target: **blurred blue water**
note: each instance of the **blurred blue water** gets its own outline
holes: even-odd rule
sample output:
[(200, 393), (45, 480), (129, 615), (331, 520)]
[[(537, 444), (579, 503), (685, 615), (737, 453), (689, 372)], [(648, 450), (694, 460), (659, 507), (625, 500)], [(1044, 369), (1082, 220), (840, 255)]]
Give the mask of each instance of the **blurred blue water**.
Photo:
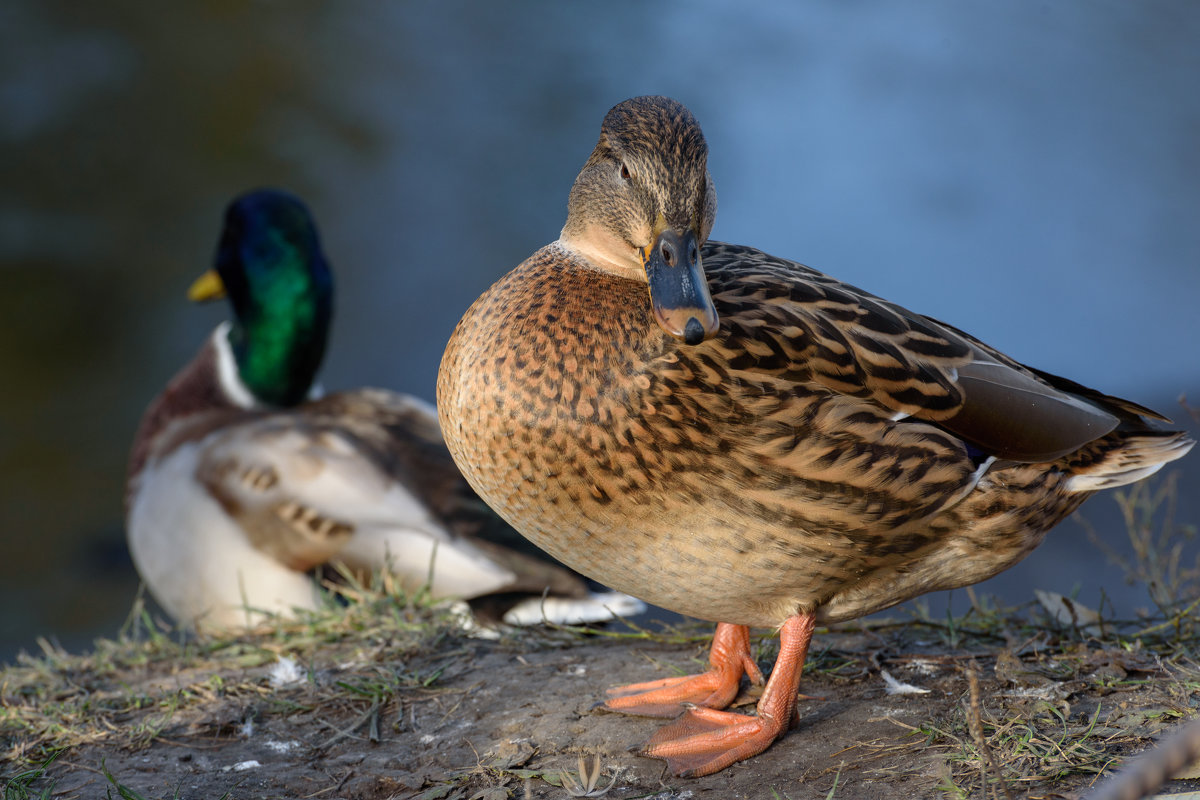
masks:
[[(705, 127), (720, 205), (714, 236), (796, 259), (972, 332), (1021, 360), (1181, 416), (1172, 399), (1183, 391), (1200, 397), (1200, 92), (1200, 5), (1184, 2), (779, 2), (736, 7), (714, 2), (571, 4), (193, 3), (162, 14), (152, 5), (9, 1), (0, 14), (0, 251), (0, 366), (7, 377), (0, 408), (0, 659), (44, 634), (77, 644), (115, 629), (136, 587), (124, 550), (121, 501), (125, 452), (141, 409), (225, 312), (189, 307), (182, 294), (211, 258), (223, 205), (235, 192), (266, 183), (303, 193), (317, 213), (339, 282), (338, 317), (323, 382), (328, 389), (373, 383), (431, 397), (442, 347), (462, 310), (496, 277), (559, 233), (569, 185), (595, 140), (605, 110), (628, 95), (663, 92), (688, 103)], [(1126, 610), (1144, 602), (1068, 523), (1026, 563), (984, 588), (1023, 601), (1034, 587), (1069, 592), (1076, 584), (1092, 603), (1104, 589)], [(1196, 457), (1186, 462), (1181, 519), (1198, 519)], [(1098, 497), (1083, 512), (1112, 532), (1113, 502)]]

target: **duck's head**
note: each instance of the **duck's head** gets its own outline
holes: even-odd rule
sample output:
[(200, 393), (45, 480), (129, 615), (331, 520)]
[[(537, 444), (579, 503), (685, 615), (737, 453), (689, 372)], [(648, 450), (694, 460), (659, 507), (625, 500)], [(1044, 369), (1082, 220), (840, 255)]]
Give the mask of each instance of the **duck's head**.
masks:
[(227, 210), (214, 268), (195, 282), (188, 293), (194, 302), (228, 296), (235, 315), (228, 337), (241, 380), (260, 402), (280, 406), (295, 405), (306, 398), (324, 354), (332, 313), (333, 282), (312, 218), (300, 199), (278, 190), (254, 190), (235, 199)]
[(707, 146), (699, 124), (686, 107), (668, 97), (649, 96), (630, 99), (610, 109), (603, 123), (599, 141), (573, 185), (568, 204), (568, 217), (561, 240), (588, 259), (596, 267), (647, 284), (656, 321), (670, 335), (694, 345), (717, 333), (719, 322), (701, 263), (700, 248), (712, 230), (716, 211), (716, 193), (707, 168)]

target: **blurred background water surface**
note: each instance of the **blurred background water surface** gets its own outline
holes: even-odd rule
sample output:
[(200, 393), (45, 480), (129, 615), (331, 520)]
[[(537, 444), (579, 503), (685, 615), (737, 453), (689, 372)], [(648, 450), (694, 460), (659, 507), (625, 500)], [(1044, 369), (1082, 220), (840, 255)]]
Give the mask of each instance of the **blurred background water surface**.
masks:
[[(8, 0), (0, 9), (0, 373), (0, 660), (46, 635), (74, 647), (117, 631), (138, 586), (124, 546), (122, 499), (126, 450), (143, 407), (225, 314), (224, 306), (192, 307), (183, 293), (211, 261), (224, 203), (245, 188), (275, 184), (302, 194), (317, 214), (338, 283), (337, 316), (323, 381), (328, 390), (372, 383), (432, 398), (439, 354), (460, 314), (491, 281), (559, 233), (568, 189), (610, 105), (632, 95), (661, 92), (684, 101), (704, 125), (721, 206), (713, 236), (791, 257), (972, 332), (1025, 362), (1184, 417), (1174, 398), (1200, 391), (1200, 4), (1188, 2), (885, 2), (659, 3), (276, 2), (104, 3)], [(1146, 601), (1087, 541), (1080, 524), (1068, 521), (1027, 562), (983, 587), (1017, 603), (1043, 587), (1095, 604), (1103, 591), (1125, 612)], [(1181, 519), (1200, 520), (1200, 468), (1195, 455), (1182, 464)], [(1085, 505), (1084, 515), (1119, 542), (1111, 496)]]

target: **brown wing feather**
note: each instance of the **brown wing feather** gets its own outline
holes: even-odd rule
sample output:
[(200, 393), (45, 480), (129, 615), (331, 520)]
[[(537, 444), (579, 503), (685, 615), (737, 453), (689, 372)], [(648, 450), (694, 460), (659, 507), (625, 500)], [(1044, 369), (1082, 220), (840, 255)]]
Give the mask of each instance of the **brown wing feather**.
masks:
[(964, 395), (956, 383), (955, 369), (970, 362), (971, 349), (963, 339), (926, 319), (802, 265), (749, 248), (709, 242), (702, 255), (718, 307), (735, 343), (753, 353), (757, 341), (756, 369), (781, 372), (798, 380), (813, 380), (839, 393), (870, 399), (888, 410), (933, 420), (951, 417), (960, 407)]
[(842, 394), (871, 400), (887, 411), (933, 422), (1001, 459), (1031, 463), (1053, 461), (1114, 430), (1123, 420), (1144, 427), (1140, 416), (1161, 417), (1139, 406), (1030, 369), (951, 326), (910, 311), (799, 264), (744, 247), (709, 242), (703, 259), (717, 302), (736, 340), (766, 342), (756, 350), (757, 368), (770, 370), (774, 360), (782, 371), (807, 370), (808, 378)]
[(352, 441), (357, 455), (372, 462), (381, 473), (409, 489), (454, 536), (469, 538), (471, 547), (486, 554), (493, 562), (515, 573), (516, 579), (505, 591), (539, 593), (548, 587), (552, 594), (571, 597), (587, 597), (588, 587), (580, 577), (547, 558), (505, 523), (475, 494), (456, 467), (444, 443), (435, 417), (424, 407), (405, 396), (385, 390), (368, 388), (326, 396), (303, 406), (303, 413), (296, 416), (315, 439), (325, 432)]
[(406, 396), (385, 390), (369, 388), (329, 395), (306, 404), (303, 409), (308, 424), (325, 426), (354, 438), (362, 455), (372, 460), (381, 471), (412, 490), (439, 517), (449, 517), (478, 501), (470, 491), (447, 451), (434, 416)]
[(323, 437), (328, 433), (316, 427), (307, 428), (301, 415), (246, 412), (236, 425), (221, 431), (198, 456), (195, 478), (231, 518), (235, 520), (255, 547), (293, 570), (306, 571), (326, 562), (335, 556), (354, 532), (354, 526), (348, 521), (330, 516), (281, 489), (279, 471), (269, 459), (258, 459), (254, 448), (245, 453), (239, 444), (267, 443), (282, 435), (302, 430), (313, 439), (312, 446), (294, 454), (310, 463), (312, 471), (319, 471)]

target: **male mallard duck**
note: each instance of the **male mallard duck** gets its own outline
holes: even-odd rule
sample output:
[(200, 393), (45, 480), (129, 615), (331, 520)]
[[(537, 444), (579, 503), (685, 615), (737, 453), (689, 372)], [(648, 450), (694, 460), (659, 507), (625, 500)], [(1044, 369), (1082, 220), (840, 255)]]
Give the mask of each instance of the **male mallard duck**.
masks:
[[(1017, 563), (1092, 492), (1139, 480), (1186, 453), (1194, 443), (1182, 433), (1153, 430), (1154, 411), (1019, 364), (960, 330), (899, 307), (797, 263), (742, 246), (707, 241), (717, 209), (704, 136), (688, 109), (667, 97), (638, 97), (615, 106), (603, 121), (599, 142), (573, 185), (562, 235), (498, 281), (468, 309), (445, 350), (438, 382), (438, 410), (450, 452), (475, 490), (513, 526), (547, 552), (587, 576), (670, 610), (719, 622), (706, 674), (613, 689), (608, 709), (674, 717), (684, 701), (697, 706), (658, 732), (643, 750), (680, 774), (707, 775), (766, 749), (792, 721), (802, 667), (815, 622), (856, 618), (930, 591), (972, 585)], [(778, 626), (781, 651), (753, 718), (727, 711), (743, 674), (762, 680), (749, 651), (747, 626)]]
[(605, 606), (636, 614), (642, 604), (618, 595), (590, 595), (582, 578), (543, 558), (514, 550), (510, 544), (536, 551), (506, 526), (470, 491), (447, 454), (433, 409), (416, 398), (371, 388), (306, 400), (324, 352), (332, 314), (332, 278), (307, 209), (298, 199), (278, 191), (255, 191), (236, 199), (228, 209), (214, 269), (196, 282), (189, 294), (195, 301), (228, 294), (235, 318), (218, 326), (194, 360), (176, 376), (145, 412), (133, 446), (127, 490), (127, 540), (137, 569), (163, 608), (185, 625), (227, 628), (252, 624), (268, 615), (315, 608), (320, 599), (310, 570), (333, 560), (368, 574), (386, 567), (411, 590), (430, 582), (432, 595), (467, 598), (522, 592), (533, 600), (509, 609), (508, 622), (538, 621), (544, 608), (549, 616), (585, 622), (612, 618)]

